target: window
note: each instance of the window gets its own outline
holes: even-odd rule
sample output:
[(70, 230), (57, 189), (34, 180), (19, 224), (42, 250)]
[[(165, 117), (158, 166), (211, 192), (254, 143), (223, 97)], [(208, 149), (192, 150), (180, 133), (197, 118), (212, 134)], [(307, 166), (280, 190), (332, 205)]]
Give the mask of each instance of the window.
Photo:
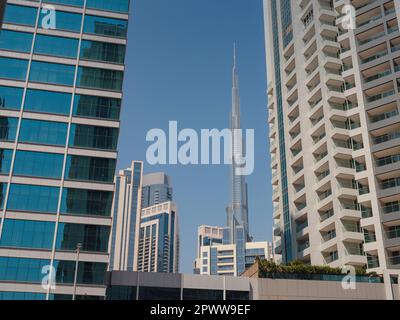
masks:
[(56, 213), (57, 211), (59, 188), (55, 187), (13, 184), (12, 184), (11, 183), (10, 190), (7, 205), (7, 210), (26, 211), (33, 212)]
[(115, 128), (103, 127), (83, 125), (77, 124), (71, 124), (71, 130), (69, 144), (70, 146), (75, 147), (88, 148), (108, 150), (116, 150), (117, 146), (119, 129)]
[(55, 84), (70, 86), (72, 86), (74, 81), (75, 68), (74, 66), (59, 64), (49, 63), (43, 62), (33, 61), (31, 65), (29, 80), (33, 82), (37, 82)]
[(35, 43), (34, 54), (41, 54), (45, 55), (62, 57), (73, 58), (77, 58), (78, 46), (78, 40), (74, 39), (52, 36), (38, 34), (35, 39)]
[(56, 249), (59, 250), (71, 251), (75, 251), (78, 243), (82, 244), (82, 251), (89, 252), (100, 252), (107, 253), (110, 230), (110, 226), (87, 225), (81, 224), (59, 223), (57, 232)]
[(43, 267), (50, 264), (50, 260), (40, 259), (17, 258), (9, 257), (0, 257), (0, 280), (5, 281), (30, 282), (28, 283), (41, 283), (43, 278), (42, 271)]
[(18, 118), (4, 117), (0, 117), (0, 141), (14, 141), (16, 137), (16, 134), (18, 122)]
[(22, 119), (22, 123), (20, 129), (19, 142), (34, 143), (49, 145), (56, 145), (63, 146), (66, 144), (67, 128), (68, 125), (65, 123), (54, 122), (34, 120)]
[(45, 113), (56, 114), (69, 115), (71, 106), (71, 94), (55, 92), (45, 91), (40, 90), (28, 89), (26, 94), (25, 101), (24, 110), (26, 111), (41, 112)]
[(7, 149), (0, 149), (0, 174), (8, 174), (10, 170), (12, 157), (13, 153), (13, 150)]
[(124, 62), (126, 49), (124, 45), (110, 43), (91, 41), (87, 40), (83, 40), (81, 44), (81, 48), (80, 57), (82, 60), (86, 60), (101, 61), (115, 63), (123, 64)]
[(86, 67), (79, 67), (78, 71), (77, 82), (77, 86), (86, 88), (103, 89), (117, 91), (122, 91), (123, 76), (123, 72), (119, 71)]
[(96, 16), (86, 15), (84, 25), (84, 33), (101, 35), (106, 36), (126, 38), (127, 32), (127, 21), (123, 20), (115, 19), (100, 17)]
[(92, 118), (106, 119), (115, 120), (119, 120), (121, 105), (121, 100), (119, 99), (101, 97), (81, 95), (76, 95), (74, 99), (73, 115), (78, 116)]
[(58, 154), (35, 152), (17, 150), (14, 166), (14, 170), (13, 174), (16, 175), (37, 177), (52, 178), (61, 178), (62, 173), (64, 154)]
[(2, 30), (0, 33), (0, 49), (5, 50), (20, 52), (25, 52), (29, 53), (31, 50), (33, 36), (34, 35), (30, 33), (18, 32), (7, 30)]
[[(78, 269), (77, 284), (101, 285), (105, 285), (105, 281), (107, 265), (106, 263), (86, 262), (79, 262)], [(60, 261), (56, 260), (53, 265), (56, 271), (56, 283), (63, 284), (73, 284), (74, 280), (75, 268), (75, 261)]]
[(184, 288), (183, 291), (183, 299), (186, 300), (223, 300), (223, 291), (221, 290), (215, 290), (195, 289), (188, 289)]
[(64, 188), (62, 193), (61, 212), (65, 214), (80, 215), (110, 216), (113, 198), (113, 193), (108, 191), (88, 190), (74, 189), (68, 188)]
[(55, 3), (65, 5), (72, 6), (83, 7), (84, 1), (85, 0), (46, 0), (43, 2), (50, 3)]
[(180, 300), (181, 298), (181, 289), (179, 288), (172, 288), (152, 287), (148, 287), (140, 286), (139, 289), (139, 300)]
[(31, 221), (25, 220), (17, 220), (5, 219), (3, 227), (2, 236), (0, 242), (0, 247), (14, 247), (23, 248), (46, 249), (51, 249), (54, 237), (55, 226), (54, 222)]
[[(82, 15), (80, 14), (65, 12), (61, 11), (57, 11), (56, 14), (56, 30), (59, 30), (75, 32), (80, 32), (81, 28), (82, 20)], [(40, 18), (41, 19), (42, 19), (48, 14), (46, 13), (41, 13)], [(41, 27), (41, 23), (39, 23), (39, 27)]]
[(22, 6), (7, 4), (5, 11), (5, 14), (3, 23), (19, 24), (20, 25), (35, 26), (36, 22), (37, 10), (37, 8)]
[(129, 9), (129, 0), (115, 0), (111, 1), (107, 0), (87, 0), (87, 8), (94, 9), (109, 11), (119, 12), (124, 13), (128, 13)]
[(12, 109), (19, 110), (22, 102), (23, 90), (22, 88), (0, 86), (0, 108), (3, 109)]
[(67, 157), (66, 168), (66, 179), (73, 180), (88, 181), (92, 181), (107, 182), (112, 183), (114, 180), (114, 178), (116, 163), (115, 159), (102, 158), (81, 156), (70, 155)]
[(0, 78), (10, 79), (15, 80), (25, 80), (26, 78), (27, 69), (28, 65), (28, 61), (26, 60), (7, 58), (1, 57), (0, 60)]

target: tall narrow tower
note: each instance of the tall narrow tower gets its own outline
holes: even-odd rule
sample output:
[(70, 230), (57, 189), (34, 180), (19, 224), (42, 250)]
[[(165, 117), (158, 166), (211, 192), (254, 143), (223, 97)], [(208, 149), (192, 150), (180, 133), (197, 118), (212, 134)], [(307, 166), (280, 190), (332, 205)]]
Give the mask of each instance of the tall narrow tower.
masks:
[(240, 122), (240, 108), (239, 85), (239, 81), (236, 63), (236, 48), (234, 45), (233, 60), (234, 60), (232, 74), (233, 78), (232, 93), (231, 127), (232, 133), (232, 161), (230, 177), (231, 201), (227, 208), (227, 227), (224, 233), (224, 243), (229, 244), (237, 243), (238, 240), (243, 240), (243, 242), (250, 240), (248, 222), (247, 184), (243, 175), (238, 174), (241, 165), (238, 160), (242, 158), (245, 150), (245, 145), (240, 131), (241, 127)]

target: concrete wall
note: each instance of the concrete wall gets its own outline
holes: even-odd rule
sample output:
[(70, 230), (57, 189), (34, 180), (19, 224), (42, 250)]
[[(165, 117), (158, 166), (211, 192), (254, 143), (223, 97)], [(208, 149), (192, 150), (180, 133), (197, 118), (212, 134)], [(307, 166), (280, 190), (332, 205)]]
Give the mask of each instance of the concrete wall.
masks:
[(380, 283), (379, 284), (371, 283), (356, 283), (356, 290), (344, 290), (342, 287), (341, 282), (331, 281), (292, 280), (280, 279), (250, 279), (253, 294), (252, 298), (255, 300), (327, 300), (325, 299), (333, 300), (337, 299), (346, 300), (356, 300), (367, 299), (382, 300), (386, 299), (385, 290), (385, 285)]

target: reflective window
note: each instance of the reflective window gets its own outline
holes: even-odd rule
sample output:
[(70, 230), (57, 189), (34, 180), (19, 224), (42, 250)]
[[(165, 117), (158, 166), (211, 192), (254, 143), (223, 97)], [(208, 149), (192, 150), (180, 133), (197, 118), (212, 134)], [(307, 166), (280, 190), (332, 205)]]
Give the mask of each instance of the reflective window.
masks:
[(0, 247), (14, 247), (23, 248), (46, 249), (51, 249), (54, 237), (55, 223), (53, 222), (34, 221), (5, 219), (4, 222), (0, 243)]
[(54, 178), (61, 178), (62, 174), (63, 163), (64, 155), (62, 154), (45, 153), (39, 152), (22, 151), (18, 150), (16, 155), (13, 174), (16, 175), (37, 177)]
[(110, 226), (87, 225), (81, 224), (59, 223), (57, 232), (56, 249), (61, 250), (71, 251), (75, 251), (79, 242), (82, 246), (82, 251), (91, 252), (107, 252), (109, 239), (110, 230)]
[(103, 89), (117, 91), (122, 91), (123, 76), (123, 72), (119, 71), (103, 69), (87, 67), (79, 67), (78, 70), (77, 82), (77, 86), (86, 88)]
[[(87, 262), (78, 262), (78, 271), (77, 284), (83, 284), (104, 285), (105, 283), (106, 272), (107, 264), (103, 263)], [(75, 261), (59, 261), (55, 260), (53, 265), (56, 271), (56, 283), (63, 284), (71, 284), (74, 282), (75, 266)]]
[(114, 178), (116, 163), (115, 159), (92, 157), (70, 155), (67, 157), (65, 179), (85, 181), (89, 181), (108, 182), (113, 183)]
[(35, 39), (35, 43), (34, 54), (41, 54), (45, 55), (62, 57), (73, 58), (77, 58), (78, 44), (78, 40), (76, 39), (66, 38), (62, 37), (50, 36), (38, 34)]
[(113, 198), (113, 193), (108, 191), (88, 190), (78, 189), (64, 188), (62, 195), (61, 209), (61, 213), (67, 214), (78, 215), (86, 215), (109, 216), (111, 215), (111, 210)]
[(119, 12), (124, 13), (128, 13), (129, 9), (129, 0), (115, 0), (111, 1), (107, 0), (87, 0), (87, 8), (102, 10), (109, 11)]
[(183, 291), (183, 299), (186, 300), (223, 300), (223, 291), (221, 290), (216, 290), (196, 289), (188, 289), (184, 288)]
[(3, 209), (4, 207), (4, 201), (6, 193), (7, 188), (7, 184), (5, 183), (0, 183), (0, 208)]
[(19, 32), (7, 30), (2, 30), (0, 33), (0, 49), (12, 51), (23, 52), (30, 52), (32, 44), (33, 34), (29, 33)]
[(3, 23), (20, 24), (20, 25), (35, 26), (36, 22), (37, 10), (37, 8), (22, 6), (7, 4), (6, 6)]
[(19, 139), (20, 142), (34, 143), (50, 145), (56, 145), (63, 146), (66, 144), (67, 130), (68, 125), (65, 123), (54, 122), (34, 120), (26, 119), (22, 119), (22, 122), (20, 130)]
[(18, 124), (18, 118), (4, 117), (0, 117), (0, 140), (7, 141), (14, 141), (16, 137), (16, 133)]
[(36, 212), (53, 213), (57, 212), (58, 197), (59, 193), (59, 188), (55, 187), (13, 184), (11, 184), (9, 196), (7, 204), (7, 210), (25, 211)]
[(9, 257), (0, 257), (0, 280), (5, 281), (27, 282), (32, 283), (41, 283), (43, 278), (42, 270), (44, 266), (50, 265), (50, 260), (42, 259), (17, 258)]
[(174, 288), (152, 287), (148, 287), (140, 286), (139, 289), (139, 300), (180, 300), (181, 298), (181, 289), (179, 288)]
[(81, 95), (75, 95), (74, 102), (73, 113), (75, 116), (79, 116), (91, 118), (108, 119), (115, 120), (119, 120), (120, 115), (121, 103), (120, 99), (91, 96)]
[(29, 81), (36, 82), (55, 84), (70, 86), (72, 86), (74, 81), (75, 70), (75, 66), (59, 64), (33, 61), (31, 65), (30, 73), (29, 77)]
[(132, 286), (123, 286), (111, 285), (113, 286), (108, 286), (106, 292), (106, 300), (136, 300), (137, 288)]
[(0, 300), (15, 301), (36, 301), (45, 300), (46, 298), (46, 294), (40, 293), (20, 292), (0, 292)]
[(15, 109), (19, 110), (21, 106), (23, 93), (23, 89), (21, 88), (10, 87), (0, 86), (0, 108), (5, 109)]
[[(80, 32), (81, 28), (82, 21), (82, 17), (81, 14), (65, 12), (61, 11), (56, 11), (56, 30), (70, 31), (75, 32)], [(40, 18), (41, 19), (42, 19), (48, 15), (48, 13), (41, 13)], [(41, 23), (39, 23), (39, 27), (41, 27)]]
[(119, 129), (115, 128), (83, 125), (77, 124), (72, 124), (71, 128), (69, 144), (71, 146), (84, 148), (88, 148), (110, 150), (116, 150), (117, 146)]
[(55, 92), (45, 91), (40, 90), (28, 89), (26, 94), (25, 101), (24, 110), (28, 111), (59, 114), (69, 115), (70, 111), (71, 103), (71, 94)]
[(13, 154), (13, 150), (7, 149), (0, 149), (0, 174), (7, 174), (10, 172), (11, 162)]
[(81, 44), (81, 48), (80, 57), (83, 60), (88, 60), (109, 62), (123, 64), (125, 57), (125, 45), (101, 42), (91, 41), (87, 40), (83, 40)]
[(96, 16), (86, 15), (84, 25), (84, 33), (102, 35), (106, 36), (126, 38), (127, 32), (127, 21), (123, 20), (108, 18)]
[(28, 65), (28, 61), (26, 60), (7, 58), (1, 57), (0, 60), (0, 78), (10, 79), (17, 80), (25, 80), (26, 78), (27, 69)]
[(54, 3), (66, 5), (72, 6), (83, 7), (84, 1), (85, 0), (46, 0), (43, 2), (50, 3)]

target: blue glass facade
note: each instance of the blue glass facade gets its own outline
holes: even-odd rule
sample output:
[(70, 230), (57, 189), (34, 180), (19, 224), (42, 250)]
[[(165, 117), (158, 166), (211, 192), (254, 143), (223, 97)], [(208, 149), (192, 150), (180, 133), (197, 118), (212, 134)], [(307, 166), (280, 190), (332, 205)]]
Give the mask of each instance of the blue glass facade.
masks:
[[(3, 179), (0, 185), (0, 247), (9, 249), (7, 257), (0, 255), (0, 299), (71, 299), (75, 269), (76, 248), (80, 243), (85, 257), (78, 265), (78, 285), (84, 292), (86, 284), (91, 286), (91, 294), (98, 298), (105, 293), (104, 284), (107, 267), (112, 207), (124, 68), (129, 0), (104, 1), (100, 0), (45, 0), (41, 1), (26, 1), (20, 4), (6, 3), (3, 24), (0, 34), (0, 78), (0, 141), (5, 145), (0, 150), (0, 175)], [(47, 272), (43, 272), (49, 266), (54, 267), (54, 275), (58, 286), (65, 284), (69, 294), (59, 295), (41, 286)], [(48, 14), (40, 9), (43, 4), (63, 5), (62, 9), (55, 12), (56, 21), (55, 30), (45, 28), (44, 20)], [(36, 293), (21, 292), (22, 283), (36, 284)], [(18, 292), (2, 289), (2, 282), (11, 282)], [(118, 14), (119, 18), (105, 18), (110, 12)], [(82, 40), (84, 34), (90, 34), (90, 39)], [(16, 52), (24, 54), (14, 58)], [(64, 260), (56, 260), (61, 255)]]
[[(281, 181), (283, 212), (284, 228), (283, 232), (284, 252), (283, 258), (285, 262), (293, 261), (292, 242), (291, 217), (289, 207), (288, 185), (286, 161), (286, 150), (284, 120), (284, 114), (282, 96), (282, 87), (280, 69), (281, 64), (280, 57), (280, 50), (279, 33), (277, 0), (271, 0), (272, 25), (274, 61), (275, 69), (275, 81), (277, 105), (279, 141), (281, 176)], [(281, 5), (290, 6), (290, 1), (282, 0)], [(288, 20), (284, 20), (287, 22), (281, 22), (286, 25)], [(285, 38), (285, 43), (290, 38)], [(285, 7), (281, 7), (281, 11)], [(285, 19), (289, 19), (287, 15)]]

